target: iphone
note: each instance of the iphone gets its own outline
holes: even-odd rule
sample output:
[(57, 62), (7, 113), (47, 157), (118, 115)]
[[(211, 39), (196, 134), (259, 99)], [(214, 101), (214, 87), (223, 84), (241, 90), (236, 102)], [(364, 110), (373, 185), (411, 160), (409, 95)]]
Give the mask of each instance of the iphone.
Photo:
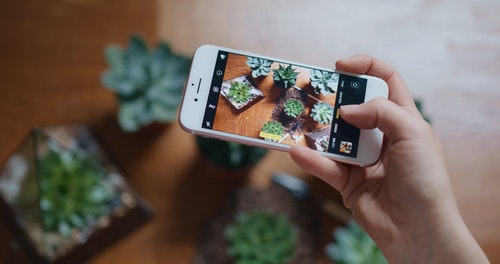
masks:
[(343, 105), (360, 104), (376, 97), (388, 98), (388, 87), (385, 81), (373, 76), (354, 74), (300, 64), (284, 60), (211, 45), (203, 45), (196, 50), (184, 92), (183, 99), (179, 115), (179, 122), (184, 130), (198, 135), (285, 151), (296, 145), (303, 145), (311, 148), (331, 159), (360, 166), (369, 166), (378, 160), (382, 146), (383, 134), (379, 129), (360, 129), (344, 121), (339, 115), (339, 107)]

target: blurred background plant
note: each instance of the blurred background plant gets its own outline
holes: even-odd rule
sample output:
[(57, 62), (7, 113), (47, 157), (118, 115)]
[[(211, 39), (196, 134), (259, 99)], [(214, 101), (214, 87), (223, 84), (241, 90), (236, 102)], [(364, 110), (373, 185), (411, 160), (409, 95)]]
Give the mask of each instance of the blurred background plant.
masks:
[(69, 236), (74, 228), (83, 228), (94, 222), (100, 217), (108, 213), (110, 204), (114, 196), (114, 192), (103, 180), (105, 172), (97, 157), (84, 152), (75, 152), (61, 148), (49, 143), (47, 153), (37, 159), (40, 176), (40, 207), (42, 211), (44, 228), (49, 231), (56, 231), (65, 236)]
[(130, 36), (128, 47), (124, 48), (113, 44), (106, 47), (104, 54), (110, 68), (100, 77), (102, 84), (116, 93), (120, 107), (118, 113), (118, 121), (123, 130), (130, 132), (137, 131), (143, 126), (156, 122), (167, 123), (175, 119), (182, 96), (182, 90), (188, 75), (191, 59), (182, 55), (173, 53), (167, 43), (161, 41), (153, 52), (149, 52), (145, 41), (138, 35)]
[(235, 221), (232, 225), (228, 225), (225, 230), (225, 236), (229, 243), (228, 252), (236, 264), (282, 264), (286, 263), (293, 258), (297, 240), (297, 233), (290, 221), (283, 215), (272, 214), (258, 211), (249, 212), (237, 216)]
[(196, 136), (196, 140), (198, 147), (203, 155), (213, 164), (220, 167), (231, 169), (243, 169), (254, 165), (260, 161), (267, 153), (267, 149), (253, 146), (239, 144), (239, 143), (225, 141), (213, 138), (209, 138), (198, 136)]
[(340, 227), (334, 230), (334, 241), (326, 246), (326, 253), (330, 260), (337, 264), (383, 264), (388, 263), (387, 261), (378, 247), (364, 230), (359, 227), (354, 220), (350, 220), (346, 227)]

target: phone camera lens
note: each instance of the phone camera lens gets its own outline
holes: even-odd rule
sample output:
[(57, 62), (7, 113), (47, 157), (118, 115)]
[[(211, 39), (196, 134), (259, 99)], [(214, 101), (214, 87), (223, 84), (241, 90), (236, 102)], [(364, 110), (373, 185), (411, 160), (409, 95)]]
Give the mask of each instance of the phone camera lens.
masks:
[(195, 98), (194, 101), (197, 102), (198, 100), (199, 99)]

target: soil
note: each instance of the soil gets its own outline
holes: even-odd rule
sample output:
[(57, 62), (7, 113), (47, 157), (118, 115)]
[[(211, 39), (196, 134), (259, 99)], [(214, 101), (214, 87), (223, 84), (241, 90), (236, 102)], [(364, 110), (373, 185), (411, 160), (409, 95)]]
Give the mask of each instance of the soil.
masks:
[(298, 231), (298, 240), (294, 258), (288, 263), (316, 263), (317, 250), (319, 247), (319, 223), (318, 216), (319, 209), (306, 200), (300, 200), (296, 198), (286, 189), (276, 184), (272, 184), (264, 189), (248, 186), (243, 187), (235, 192), (228, 205), (210, 220), (206, 225), (201, 235), (198, 250), (192, 263), (199, 264), (211, 263), (226, 264), (234, 263), (227, 253), (227, 242), (224, 236), (224, 230), (227, 225), (232, 224), (235, 218), (239, 214), (257, 210), (274, 214), (281, 214), (287, 216), (288, 218)]
[(292, 88), (286, 90), (286, 91), (277, 101), (271, 117), (274, 120), (281, 122), (284, 127), (285, 127), (285, 131), (289, 131), (297, 122), (300, 122), (299, 130), (303, 130), (302, 129), (306, 123), (306, 116), (304, 113), (296, 117), (291, 117), (286, 114), (284, 110), (284, 105), (287, 100), (291, 99), (295, 99), (301, 101), (305, 107), (307, 100), (307, 96), (306, 92)]

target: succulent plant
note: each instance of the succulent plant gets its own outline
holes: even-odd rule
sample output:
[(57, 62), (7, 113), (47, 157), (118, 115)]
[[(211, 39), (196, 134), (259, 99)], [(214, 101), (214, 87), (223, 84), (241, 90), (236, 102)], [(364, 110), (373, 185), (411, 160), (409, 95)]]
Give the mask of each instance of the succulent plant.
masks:
[(326, 253), (331, 260), (338, 264), (363, 264), (367, 263), (376, 264), (388, 263), (387, 261), (378, 247), (369, 236), (366, 232), (361, 229), (352, 219), (345, 228), (337, 228), (334, 232), (334, 238), (335, 242), (331, 243), (326, 246)]
[(297, 241), (296, 231), (287, 218), (283, 215), (275, 215), (263, 212), (256, 211), (247, 213), (239, 215), (234, 223), (226, 227), (225, 232), (225, 236), (229, 245), (228, 252), (236, 264), (244, 264), (248, 263), (257, 264), (282, 264), (287, 263), (293, 258)]
[(250, 100), (252, 98), (252, 94), (250, 93), (251, 89), (251, 88), (248, 84), (241, 82), (235, 82), (231, 84), (231, 85), (228, 92), (228, 98), (233, 101), (237, 103), (243, 104)]
[(126, 131), (136, 131), (142, 126), (155, 122), (169, 122), (175, 119), (182, 95), (182, 89), (189, 71), (190, 59), (186, 57), (172, 52), (168, 44), (164, 42), (159, 43), (155, 51), (150, 53), (144, 40), (135, 35), (130, 38), (127, 49), (114, 45), (109, 45), (105, 50), (105, 55), (109, 68), (100, 78), (104, 86), (116, 92), (119, 104), (118, 119), (120, 126)]
[(81, 228), (87, 226), (89, 222), (97, 220), (101, 216), (106, 214), (113, 196), (113, 191), (103, 183), (102, 179), (105, 173), (97, 158), (93, 155), (88, 155), (80, 152), (76, 153), (69, 150), (57, 148), (50, 145), (45, 156), (39, 158), (38, 164), (40, 179), (40, 208), (42, 211), (43, 222), (45, 229), (58, 232), (64, 236), (69, 236), (72, 229), (76, 227)]
[[(271, 120), (271, 121), (266, 122), (263, 126), (261, 131), (265, 133), (266, 133), (282, 137), (284, 134), (285, 129), (281, 123), (275, 120)], [(268, 141), (272, 141), (274, 142), (278, 140), (276, 140), (271, 139), (267, 138), (264, 140)]]
[(423, 110), (423, 105), (422, 101), (418, 99), (414, 99), (414, 102), (418, 110), (426, 122), (431, 123), (431, 121), (429, 117), (427, 116)]
[(271, 69), (271, 64), (273, 63), (272, 61), (260, 58), (252, 57), (248, 56), (247, 59), (246, 65), (250, 67), (252, 71), (252, 77), (256, 78), (262, 76), (267, 76), (269, 73)]
[(304, 105), (300, 100), (294, 99), (288, 99), (284, 104), (284, 110), (287, 115), (294, 118), (300, 115), (304, 112)]
[(313, 107), (310, 114), (313, 119), (317, 122), (321, 124), (329, 124), (331, 123), (333, 119), (334, 109), (329, 104), (322, 102), (317, 102)]
[(263, 158), (267, 152), (267, 149), (258, 147), (240, 144), (233, 142), (224, 141), (212, 138), (198, 136), (196, 137), (198, 146), (201, 151), (207, 158), (211, 162), (215, 165), (231, 169), (235, 169), (244, 168), (255, 164)]
[(273, 79), (276, 84), (277, 85), (282, 88), (286, 89), (290, 88), (295, 85), (298, 74), (295, 70), (291, 65), (284, 67), (280, 64), (278, 69), (274, 69), (273, 72)]
[(314, 90), (315, 90), (316, 94), (326, 94), (324, 95), (336, 93), (335, 92), (335, 88), (337, 88), (338, 80), (338, 75), (332, 72), (323, 71), (319, 70), (311, 70), (310, 74), (311, 86), (313, 86)]

